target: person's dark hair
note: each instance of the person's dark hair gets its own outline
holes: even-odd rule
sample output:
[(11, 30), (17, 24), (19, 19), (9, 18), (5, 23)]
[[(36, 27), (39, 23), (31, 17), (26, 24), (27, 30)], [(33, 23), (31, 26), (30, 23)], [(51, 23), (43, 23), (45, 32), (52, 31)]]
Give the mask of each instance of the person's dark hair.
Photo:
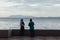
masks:
[(23, 19), (20, 20), (23, 21)]
[(32, 21), (32, 19), (29, 20)]

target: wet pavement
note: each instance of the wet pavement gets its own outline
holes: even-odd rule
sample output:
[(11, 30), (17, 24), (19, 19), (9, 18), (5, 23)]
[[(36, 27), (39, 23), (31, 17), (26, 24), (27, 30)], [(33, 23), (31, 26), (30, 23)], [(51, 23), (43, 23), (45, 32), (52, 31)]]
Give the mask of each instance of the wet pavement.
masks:
[(51, 37), (46, 36), (42, 36), (30, 37), (26, 37), (22, 36), (24, 37), (19, 36), (21, 37), (16, 37), (4, 38), (0, 38), (0, 40), (60, 40), (60, 37), (56, 37), (50, 36)]

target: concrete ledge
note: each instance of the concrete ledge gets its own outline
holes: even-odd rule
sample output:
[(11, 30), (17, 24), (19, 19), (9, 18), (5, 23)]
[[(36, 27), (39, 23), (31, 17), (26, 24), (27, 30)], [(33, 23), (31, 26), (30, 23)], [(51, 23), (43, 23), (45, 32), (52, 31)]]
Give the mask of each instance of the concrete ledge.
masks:
[[(60, 36), (60, 30), (34, 30), (35, 32), (35, 36)], [(19, 36), (20, 34), (20, 30), (16, 29), (18, 30), (12, 30), (12, 36)], [(23, 36), (30, 36), (30, 31), (29, 30), (25, 30), (25, 34), (24, 32), (25, 35)]]
[(3, 37), (5, 38), (8, 37), (8, 30), (0, 30), (0, 38)]
[[(35, 32), (35, 36), (60, 36), (60, 30), (34, 30)], [(11, 30), (0, 30), (0, 39), (2, 37), (6, 38), (6, 37), (19, 36), (20, 36), (20, 30), (18, 29), (15, 29)], [(30, 36), (30, 31), (29, 30), (25, 30), (24, 36)]]
[(20, 30), (17, 29), (15, 30), (16, 29), (12, 30), (12, 36), (20, 36)]

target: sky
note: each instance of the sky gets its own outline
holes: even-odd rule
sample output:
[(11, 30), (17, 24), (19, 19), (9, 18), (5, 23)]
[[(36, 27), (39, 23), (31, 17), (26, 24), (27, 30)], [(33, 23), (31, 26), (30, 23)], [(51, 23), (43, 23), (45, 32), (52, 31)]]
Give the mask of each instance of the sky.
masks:
[(13, 15), (22, 15), (29, 16), (42, 17), (60, 17), (60, 0), (0, 0), (0, 17), (5, 17)]

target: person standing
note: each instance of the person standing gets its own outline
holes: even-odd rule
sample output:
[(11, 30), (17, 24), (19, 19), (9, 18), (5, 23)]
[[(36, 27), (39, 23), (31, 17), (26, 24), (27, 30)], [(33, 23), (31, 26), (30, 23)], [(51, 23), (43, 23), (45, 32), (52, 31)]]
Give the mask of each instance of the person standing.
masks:
[(34, 37), (34, 23), (31, 18), (30, 21), (28, 25), (30, 28), (31, 37)]
[(24, 19), (21, 19), (20, 24), (21, 29), (20, 32), (21, 36), (24, 36), (24, 28), (25, 24), (23, 20)]

